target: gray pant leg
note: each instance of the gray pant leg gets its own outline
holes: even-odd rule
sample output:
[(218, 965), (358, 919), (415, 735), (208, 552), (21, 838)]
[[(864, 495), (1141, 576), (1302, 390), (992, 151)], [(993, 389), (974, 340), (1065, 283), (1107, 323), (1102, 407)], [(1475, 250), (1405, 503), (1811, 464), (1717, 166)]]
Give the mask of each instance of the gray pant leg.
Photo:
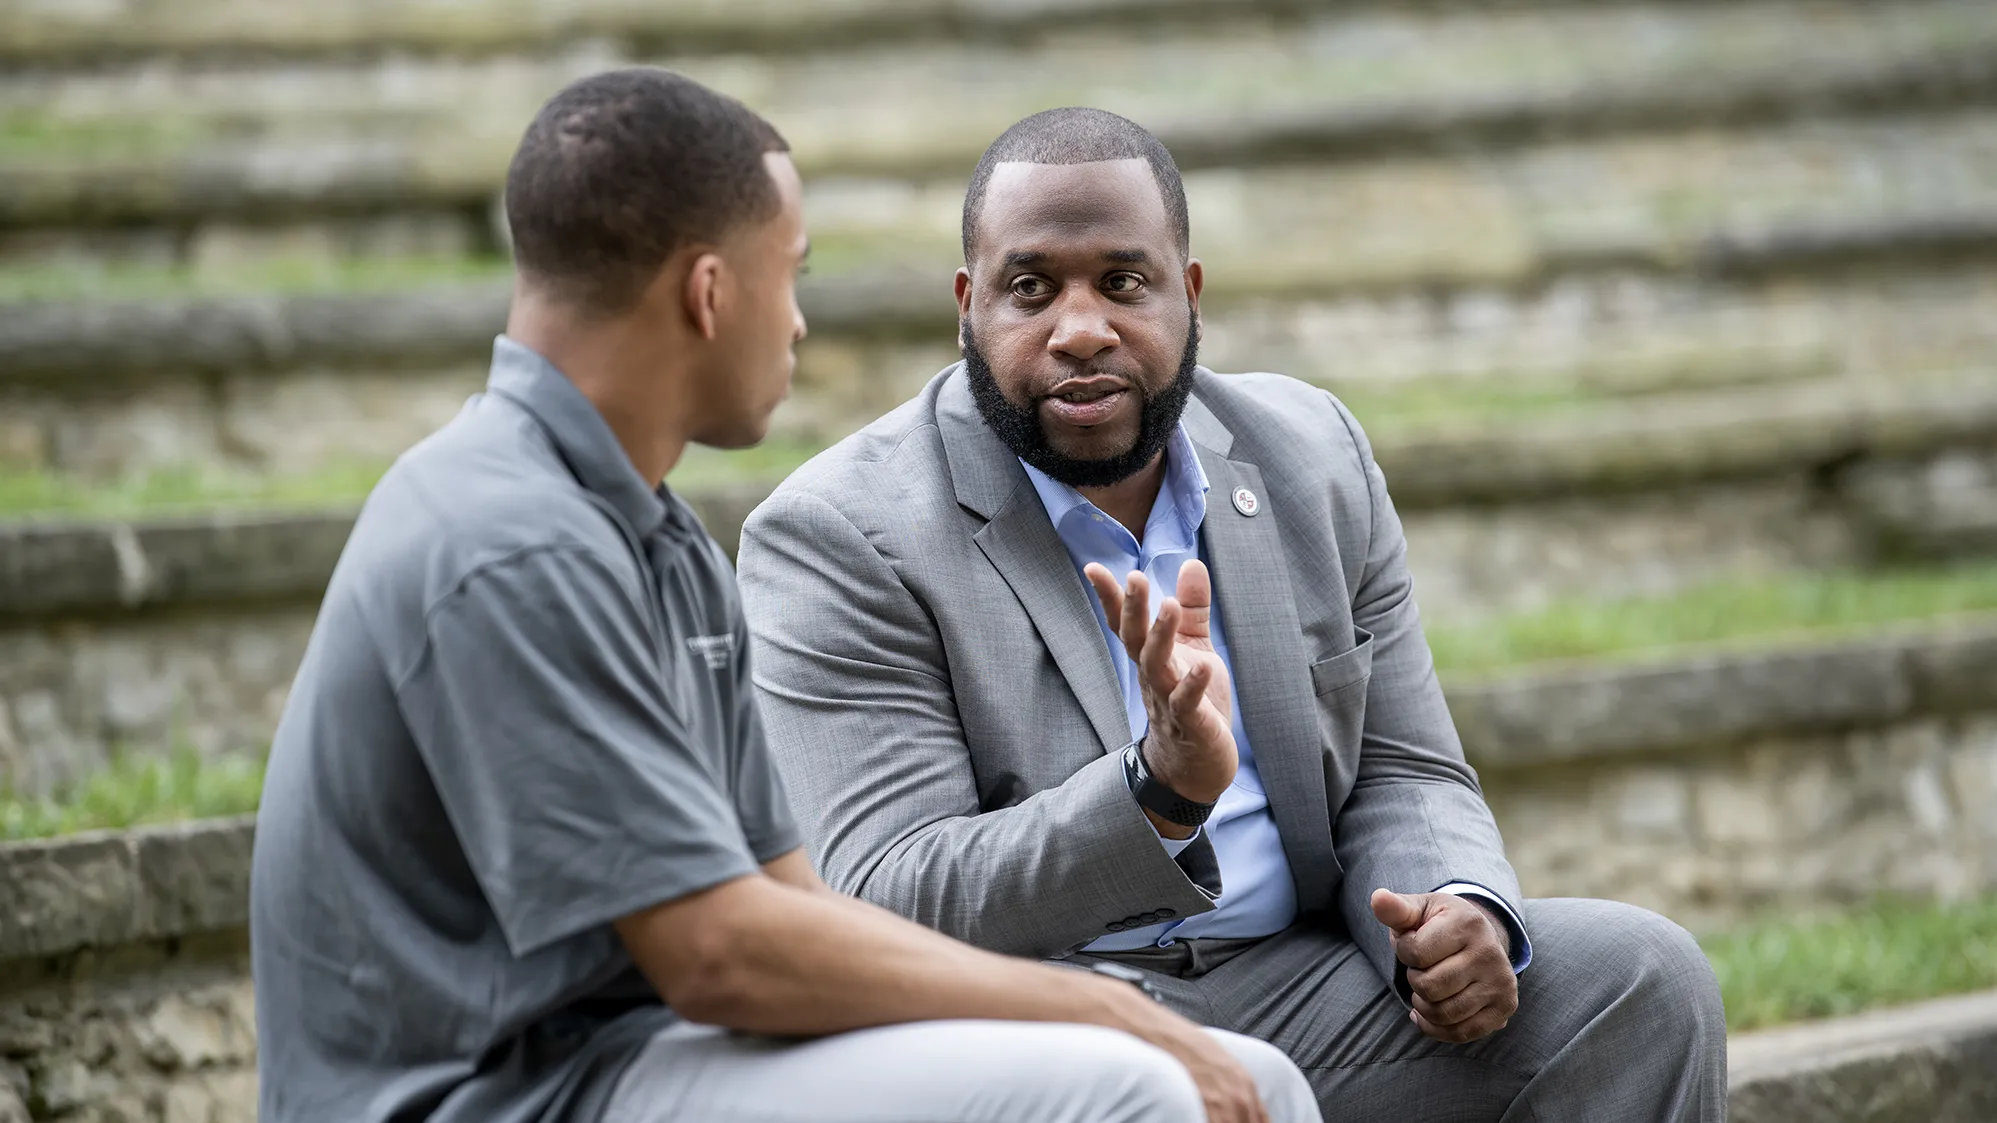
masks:
[(1665, 919), (1631, 906), (1591, 900), (1527, 900), (1523, 919), (1534, 941), (1535, 961), (1520, 978), (1520, 1010), (1506, 1029), (1470, 1046), (1448, 1045), (1423, 1036), (1380, 977), (1345, 936), (1297, 928), (1274, 938), (1195, 981), (1215, 1008), (1217, 1024), (1271, 1042), (1293, 1057), (1311, 1081), (1327, 1120), (1365, 1120), (1394, 1117), (1470, 1123), (1583, 1120), (1686, 1123), (1725, 1119), (1725, 1042), (1723, 1013), (1710, 967), (1689, 936)]
[[(1091, 1026), (966, 1020), (919, 1023), (865, 1030), (796, 1044), (737, 1035), (706, 1027), (678, 1025), (655, 1036), (619, 1082), (602, 1123), (663, 1123), (691, 1119), (725, 1123), (1204, 1123), (1204, 1110), (1191, 1077), (1170, 1055), (1123, 1033)], [(1227, 1042), (1274, 1095), (1292, 1103), (1302, 1075), (1275, 1063), (1256, 1042)], [(1273, 1123), (1298, 1123), (1316, 1116), (1272, 1115)]]

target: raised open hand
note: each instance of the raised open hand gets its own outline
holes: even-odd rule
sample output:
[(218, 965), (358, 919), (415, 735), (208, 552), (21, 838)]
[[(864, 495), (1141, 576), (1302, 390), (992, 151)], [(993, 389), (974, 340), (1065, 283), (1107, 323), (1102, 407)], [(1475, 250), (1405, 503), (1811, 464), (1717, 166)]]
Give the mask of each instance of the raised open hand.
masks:
[(1215, 802), (1232, 781), (1239, 761), (1232, 730), (1232, 690), (1226, 666), (1214, 649), (1211, 636), (1212, 590), (1209, 572), (1199, 560), (1189, 560), (1179, 569), (1177, 595), (1163, 600), (1155, 620), (1149, 619), (1149, 582), (1141, 572), (1130, 573), (1127, 586), (1119, 587), (1107, 568), (1095, 563), (1084, 569), (1137, 670), (1150, 727), (1144, 750), (1151, 771), (1183, 797), (1200, 802)]

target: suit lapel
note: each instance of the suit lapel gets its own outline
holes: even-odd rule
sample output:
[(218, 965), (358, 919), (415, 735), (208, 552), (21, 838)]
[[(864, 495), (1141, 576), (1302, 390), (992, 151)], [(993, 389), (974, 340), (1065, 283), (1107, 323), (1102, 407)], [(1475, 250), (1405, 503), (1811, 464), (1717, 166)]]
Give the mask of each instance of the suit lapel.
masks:
[(949, 374), (938, 392), (937, 417), (957, 497), (963, 506), (990, 520), (973, 538), (1025, 609), (1107, 753), (1130, 741), (1129, 722), (1120, 685), (1087, 590), (1017, 458), (992, 434), (977, 412), (960, 367)]
[(1131, 738), (1122, 690), (1092, 606), (1071, 558), (1046, 515), (1035, 490), (1025, 478), (996, 517), (977, 533), (975, 540), (1025, 608), (1052, 657), (1086, 713), (1106, 752), (1123, 747)]
[[(1210, 487), (1207, 514), (1202, 533), (1241, 716), (1299, 892), (1300, 904), (1320, 899), (1324, 885), (1307, 886), (1306, 875), (1315, 883), (1332, 858), (1324, 767), (1312, 686), (1280, 531), (1282, 512), (1272, 501), (1256, 465), (1228, 458), (1195, 440)], [(1242, 515), (1232, 499), (1235, 490), (1246, 486), (1261, 504), (1253, 517)]]

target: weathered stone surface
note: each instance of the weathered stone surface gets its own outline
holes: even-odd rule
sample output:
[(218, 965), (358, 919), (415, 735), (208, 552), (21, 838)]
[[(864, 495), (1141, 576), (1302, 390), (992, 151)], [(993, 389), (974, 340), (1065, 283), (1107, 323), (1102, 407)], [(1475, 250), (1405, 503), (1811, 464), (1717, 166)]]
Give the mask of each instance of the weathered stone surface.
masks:
[(139, 890), (130, 843), (118, 836), (91, 836), (50, 844), (0, 845), (0, 898), (9, 901), (9, 908), (0, 915), (0, 959), (49, 954), (76, 947), (127, 942), (137, 934), (135, 907)]
[[(482, 360), (504, 325), (511, 282), (445, 285), (412, 291), (347, 294), (270, 295), (0, 305), (0, 368), (8, 379), (48, 379), (62, 376), (176, 372), (227, 374), (312, 366), (413, 369)], [(953, 316), (946, 271), (942, 280), (897, 274), (835, 284), (812, 278), (800, 284), (799, 299), (815, 330), (894, 331), (911, 324), (947, 329)]]
[(139, 940), (173, 937), (241, 926), (245, 916), (251, 824), (246, 820), (221, 820), (119, 833), (90, 834), (49, 841), (0, 844), (0, 897), (10, 904), (0, 915), (0, 961), (61, 954), (81, 948), (117, 946)]
[[(27, 973), (0, 983), (0, 1025), (16, 1019), (38, 1029), (33, 1047), (16, 1053), (20, 1100), (36, 1106), (35, 1120), (217, 1123), (255, 1119), (255, 1039), (247, 961), (240, 929), (229, 938), (204, 937), (169, 945), (135, 945), (117, 951), (113, 968), (98, 972), (78, 972), (67, 958), (40, 963), (41, 974)], [(4, 1109), (7, 1070), (0, 1066), (0, 1109)]]
[(1741, 1123), (1975, 1123), (1997, 1114), (1997, 995), (1984, 993), (1871, 1013), (1825, 1023), (1772, 1030), (1730, 1040), (1730, 1119)]
[(1909, 713), (1915, 698), (1898, 643), (1873, 640), (1838, 646), (1698, 655), (1649, 666), (1584, 666), (1532, 672), (1478, 686), (1457, 686), (1449, 692), (1450, 707), (1468, 754), (1481, 766), (1515, 767), (1720, 742), (1758, 731), (1830, 729), (1881, 724)]
[(142, 932), (158, 936), (227, 929), (239, 925), (247, 914), (247, 896), (254, 827), (248, 818), (162, 828), (134, 835), (139, 912), (137, 923)]
[(322, 514), (209, 514), (138, 524), (13, 523), (0, 525), (0, 616), (120, 607), (128, 609), (154, 603), (309, 598), (322, 588), (352, 526), (351, 511)]
[(1997, 777), (1997, 710), (1976, 716), (1907, 719), (1883, 728), (1729, 736), (1628, 758), (1607, 754), (1550, 766), (1479, 763), (1483, 784), (1526, 892), (1534, 896), (1595, 896), (1630, 900), (1697, 927), (1712, 926), (1758, 909), (1862, 902), (1884, 892), (1953, 898), (1987, 891), (1997, 883), (1997, 835), (1986, 812)]

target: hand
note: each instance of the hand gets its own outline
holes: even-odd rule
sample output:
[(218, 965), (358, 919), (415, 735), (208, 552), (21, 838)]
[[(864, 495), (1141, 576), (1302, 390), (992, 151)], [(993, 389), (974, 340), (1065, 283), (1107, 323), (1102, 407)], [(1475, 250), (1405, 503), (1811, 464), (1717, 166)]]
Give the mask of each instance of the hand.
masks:
[(1477, 1040), (1503, 1028), (1518, 1008), (1517, 980), (1508, 954), (1509, 936), (1500, 921), (1477, 902), (1450, 893), (1398, 894), (1382, 888), (1375, 890), (1369, 902), (1377, 919), (1392, 930), (1396, 958), (1405, 966), (1413, 998), (1413, 1020), (1425, 1035), (1438, 1040), (1460, 1044)]
[(1268, 1123), (1268, 1113), (1252, 1076), (1214, 1037), (1199, 1026), (1146, 999), (1150, 1010), (1131, 1030), (1138, 1037), (1167, 1051), (1187, 1069), (1203, 1099), (1208, 1123)]
[[(1239, 759), (1232, 733), (1231, 689), (1226, 667), (1213, 647), (1210, 629), (1212, 597), (1209, 573), (1201, 562), (1190, 559), (1179, 570), (1177, 596), (1164, 599), (1155, 622), (1148, 621), (1149, 582), (1141, 572), (1130, 573), (1127, 588), (1119, 588), (1106, 567), (1094, 563), (1084, 569), (1136, 668), (1150, 725), (1144, 748), (1146, 762), (1156, 775), (1182, 797), (1201, 802), (1215, 802), (1233, 781)], [(1190, 835), (1190, 829), (1159, 822), (1162, 828)]]

